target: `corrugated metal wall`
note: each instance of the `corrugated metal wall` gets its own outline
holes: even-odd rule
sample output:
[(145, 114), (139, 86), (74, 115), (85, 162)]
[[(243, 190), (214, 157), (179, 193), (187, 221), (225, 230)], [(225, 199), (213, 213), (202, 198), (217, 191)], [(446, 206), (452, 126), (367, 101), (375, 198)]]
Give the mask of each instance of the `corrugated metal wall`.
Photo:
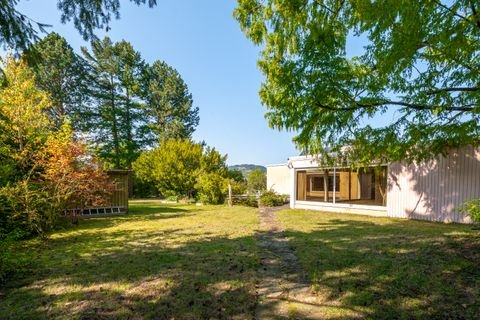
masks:
[(407, 165), (400, 163), (394, 163), (389, 166), (388, 171), (387, 210), (389, 217), (396, 217), (418, 219), (433, 221), (448, 222), (470, 223), (471, 221), (456, 210), (465, 201), (474, 198), (480, 198), (480, 149), (475, 149), (471, 147), (466, 147), (458, 150), (452, 150), (447, 157), (440, 157), (427, 163)]

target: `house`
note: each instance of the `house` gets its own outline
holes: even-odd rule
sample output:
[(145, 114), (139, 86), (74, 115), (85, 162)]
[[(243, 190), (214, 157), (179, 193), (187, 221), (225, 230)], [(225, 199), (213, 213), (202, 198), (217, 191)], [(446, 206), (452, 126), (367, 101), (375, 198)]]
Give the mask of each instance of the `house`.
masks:
[(282, 194), (286, 193), (290, 194), (290, 208), (309, 209), (333, 212), (363, 214), (444, 222), (471, 223), (471, 219), (459, 213), (458, 208), (467, 200), (480, 197), (480, 149), (465, 147), (458, 149), (453, 149), (445, 156), (441, 156), (427, 162), (410, 164), (399, 162), (380, 164), (357, 168), (352, 168), (343, 161), (337, 161), (342, 164), (323, 166), (321, 156), (303, 156), (289, 157), (287, 164), (267, 166), (267, 188)]

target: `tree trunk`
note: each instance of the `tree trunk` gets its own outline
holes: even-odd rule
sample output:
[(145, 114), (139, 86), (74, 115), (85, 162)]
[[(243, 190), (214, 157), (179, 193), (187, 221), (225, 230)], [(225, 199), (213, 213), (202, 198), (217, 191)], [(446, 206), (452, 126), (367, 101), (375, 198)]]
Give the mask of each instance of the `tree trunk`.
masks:
[(112, 121), (112, 130), (113, 140), (115, 151), (115, 156), (114, 163), (115, 161), (115, 166), (117, 169), (120, 168), (120, 150), (119, 145), (118, 130), (116, 114), (115, 97), (115, 86), (113, 78), (113, 76), (110, 77), (111, 83), (111, 99)]

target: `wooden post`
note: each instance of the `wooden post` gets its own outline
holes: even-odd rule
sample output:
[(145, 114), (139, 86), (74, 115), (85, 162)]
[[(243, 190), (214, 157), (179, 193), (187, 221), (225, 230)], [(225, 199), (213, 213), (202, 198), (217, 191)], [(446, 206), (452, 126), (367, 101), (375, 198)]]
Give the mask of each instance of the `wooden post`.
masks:
[(233, 206), (232, 195), (232, 189), (231, 182), (229, 179), (228, 188), (228, 206), (231, 207)]

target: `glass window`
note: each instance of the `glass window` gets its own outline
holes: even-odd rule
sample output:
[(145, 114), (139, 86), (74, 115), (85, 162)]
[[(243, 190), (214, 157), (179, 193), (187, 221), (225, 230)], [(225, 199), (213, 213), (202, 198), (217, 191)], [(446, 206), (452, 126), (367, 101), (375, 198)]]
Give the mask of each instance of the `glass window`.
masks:
[(332, 203), (335, 196), (335, 203), (346, 203), (362, 205), (373, 205), (386, 206), (387, 176), (387, 166), (380, 166), (378, 167), (365, 167), (357, 169), (339, 168), (336, 170), (335, 181), (335, 189), (333, 170), (322, 169), (297, 171), (297, 200), (306, 201), (328, 202)]
[(324, 191), (324, 181), (323, 177), (317, 176), (313, 176), (311, 180), (312, 181), (311, 186), (312, 184), (311, 190), (314, 191)]

